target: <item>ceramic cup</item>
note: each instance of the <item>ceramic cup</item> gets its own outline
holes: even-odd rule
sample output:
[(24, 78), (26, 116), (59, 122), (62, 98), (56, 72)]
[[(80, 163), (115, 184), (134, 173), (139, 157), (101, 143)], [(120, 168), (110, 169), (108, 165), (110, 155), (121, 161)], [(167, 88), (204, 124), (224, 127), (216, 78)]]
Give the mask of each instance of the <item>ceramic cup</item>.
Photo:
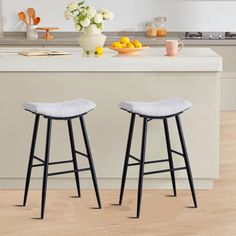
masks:
[(183, 49), (184, 45), (182, 41), (174, 40), (167, 40), (166, 43), (166, 56), (173, 56), (171, 57), (177, 56), (179, 52)]

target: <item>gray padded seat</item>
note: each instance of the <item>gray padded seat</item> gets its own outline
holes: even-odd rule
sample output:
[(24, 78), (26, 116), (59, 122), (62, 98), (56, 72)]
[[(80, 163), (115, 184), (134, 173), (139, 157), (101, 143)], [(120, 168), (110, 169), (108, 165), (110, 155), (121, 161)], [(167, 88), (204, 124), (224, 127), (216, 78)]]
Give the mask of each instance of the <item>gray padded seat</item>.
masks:
[(23, 106), (24, 109), (31, 112), (48, 117), (59, 118), (66, 118), (75, 117), (86, 113), (92, 110), (96, 107), (96, 104), (91, 101), (83, 99), (74, 99), (76, 100), (67, 101), (56, 103), (31, 103), (33, 102), (25, 103)]
[(189, 101), (182, 98), (175, 98), (164, 100), (153, 102), (127, 102), (129, 101), (119, 103), (120, 108), (129, 112), (149, 117), (165, 117), (174, 115), (182, 112), (190, 108), (192, 105)]

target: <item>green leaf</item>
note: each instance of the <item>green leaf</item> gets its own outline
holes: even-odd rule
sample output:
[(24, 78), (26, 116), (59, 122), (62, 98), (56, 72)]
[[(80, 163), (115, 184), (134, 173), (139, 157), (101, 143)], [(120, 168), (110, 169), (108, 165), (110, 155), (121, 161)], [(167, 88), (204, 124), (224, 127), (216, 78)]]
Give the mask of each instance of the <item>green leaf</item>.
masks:
[(79, 22), (83, 21), (86, 17), (86, 15), (78, 15), (78, 20)]
[(102, 23), (98, 23), (96, 24), (97, 28), (102, 30)]
[(85, 1), (82, 1), (78, 3), (78, 6), (80, 6), (84, 5)]

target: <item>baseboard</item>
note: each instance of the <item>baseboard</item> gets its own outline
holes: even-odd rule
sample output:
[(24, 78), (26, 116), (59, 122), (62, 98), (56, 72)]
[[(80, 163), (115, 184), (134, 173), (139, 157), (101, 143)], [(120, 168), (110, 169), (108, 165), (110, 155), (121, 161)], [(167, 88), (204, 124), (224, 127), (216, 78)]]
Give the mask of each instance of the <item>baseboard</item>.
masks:
[[(50, 178), (48, 182), (48, 189), (75, 189), (75, 182), (73, 178)], [(144, 179), (144, 189), (172, 189), (171, 181), (168, 179)], [(23, 178), (0, 178), (0, 189), (23, 189), (25, 181)], [(120, 189), (120, 179), (106, 179), (98, 179), (100, 189)], [(195, 189), (213, 189), (213, 179), (194, 179)], [(177, 189), (189, 189), (189, 185), (188, 180), (184, 179), (176, 179)], [(83, 178), (81, 181), (81, 188), (85, 189), (89, 189), (94, 188), (92, 184), (91, 179), (87, 178)], [(31, 181), (31, 189), (41, 189), (42, 180), (38, 178), (33, 178)], [(136, 189), (138, 183), (137, 179), (127, 179), (127, 183), (126, 185), (127, 189)]]

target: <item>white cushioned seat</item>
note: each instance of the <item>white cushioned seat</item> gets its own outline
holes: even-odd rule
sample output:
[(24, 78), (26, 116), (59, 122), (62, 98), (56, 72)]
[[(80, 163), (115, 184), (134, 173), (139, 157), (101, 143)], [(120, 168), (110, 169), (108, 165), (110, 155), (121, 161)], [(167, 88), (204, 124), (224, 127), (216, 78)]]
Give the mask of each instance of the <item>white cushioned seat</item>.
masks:
[(190, 108), (192, 105), (189, 101), (182, 98), (173, 98), (171, 99), (164, 100), (153, 102), (127, 102), (129, 101), (119, 103), (119, 107), (129, 112), (146, 116), (153, 117), (162, 117), (174, 115), (184, 111)]
[(59, 103), (32, 103), (34, 102), (25, 103), (23, 106), (24, 109), (33, 113), (49, 117), (58, 118), (68, 118), (78, 116), (88, 112), (92, 110), (96, 107), (96, 104), (91, 101), (83, 99), (76, 99), (74, 100), (61, 102)]

